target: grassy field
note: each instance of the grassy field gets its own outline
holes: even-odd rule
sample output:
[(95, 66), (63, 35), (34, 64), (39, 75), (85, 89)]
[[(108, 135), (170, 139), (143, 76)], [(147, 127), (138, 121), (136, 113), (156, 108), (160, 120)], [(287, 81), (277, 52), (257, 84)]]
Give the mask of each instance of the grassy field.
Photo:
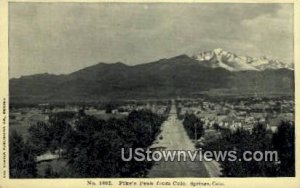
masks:
[(88, 115), (90, 115), (96, 117), (98, 119), (109, 120), (107, 119), (113, 118), (117, 118), (117, 119), (126, 117), (126, 115), (120, 114), (105, 113), (103, 110), (99, 110), (97, 111), (88, 111), (84, 112)]
[(9, 131), (10, 133), (15, 130), (18, 134), (22, 135), (25, 140), (28, 136), (28, 130), (31, 125), (39, 121), (46, 121), (46, 119), (47, 115), (39, 113), (40, 112), (27, 112), (29, 113), (17, 114), (19, 115), (14, 115), (14, 118), (10, 118), (9, 123)]
[[(21, 135), (25, 137), (24, 138), (28, 136), (28, 128), (33, 124), (39, 121), (48, 121), (47, 119), (47, 115), (39, 111), (34, 111), (29, 109), (27, 112), (19, 113), (17, 113), (11, 112), (11, 114), (9, 123), (10, 127), (9, 125), (10, 132), (14, 131), (14, 130)], [(97, 111), (93, 111), (91, 112), (87, 111), (87, 114), (94, 116), (98, 119), (109, 120), (107, 119), (113, 118), (117, 118), (117, 119), (126, 117), (126, 115), (122, 114), (107, 114), (101, 110)]]

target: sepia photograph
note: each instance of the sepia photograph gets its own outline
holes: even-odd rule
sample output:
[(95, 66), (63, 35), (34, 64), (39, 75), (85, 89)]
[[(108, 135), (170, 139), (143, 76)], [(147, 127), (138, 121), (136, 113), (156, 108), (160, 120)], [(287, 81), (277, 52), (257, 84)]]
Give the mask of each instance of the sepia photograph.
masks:
[[(7, 102), (9, 107), (8, 142), (9, 153), (8, 162), (8, 179), (112, 178), (251, 178), (256, 177), (273, 178), (296, 177), (295, 93), (294, 26), (294, 3), (155, 3), (53, 2), (8, 2), (8, 95)], [(217, 186), (198, 182), (188, 186)], [(155, 186), (169, 185), (157, 180)], [(117, 185), (129, 185), (126, 179)], [(186, 186), (183, 182), (177, 186)]]

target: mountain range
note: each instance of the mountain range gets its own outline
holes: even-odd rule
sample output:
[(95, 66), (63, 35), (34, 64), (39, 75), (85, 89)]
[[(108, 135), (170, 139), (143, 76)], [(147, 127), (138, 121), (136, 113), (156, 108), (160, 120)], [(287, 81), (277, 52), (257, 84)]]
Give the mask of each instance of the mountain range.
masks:
[(10, 103), (30, 103), (53, 102), (88, 102), (130, 99), (168, 98), (179, 97), (196, 97), (204, 94), (209, 95), (257, 95), (261, 96), (280, 95), (294, 95), (294, 72), (292, 67), (278, 61), (265, 58), (254, 58), (239, 56), (220, 49), (216, 49), (208, 52), (202, 52), (193, 56), (181, 55), (166, 59), (161, 59), (157, 61), (133, 66), (129, 66), (120, 62), (111, 64), (101, 63), (85, 68), (69, 74), (60, 75), (46, 74), (39, 74), (10, 79), (9, 83), (10, 99)]
[(288, 69), (293, 70), (293, 64), (291, 63), (287, 64), (282, 62), (278, 60), (269, 59), (265, 57), (255, 58), (244, 56), (237, 55), (233, 53), (225, 51), (222, 49), (218, 48), (211, 51), (201, 52), (196, 54), (192, 57), (200, 62), (205, 66), (211, 67), (213, 68), (220, 67), (230, 71), (234, 71), (253, 70), (262, 71), (268, 69), (277, 69), (284, 68)]

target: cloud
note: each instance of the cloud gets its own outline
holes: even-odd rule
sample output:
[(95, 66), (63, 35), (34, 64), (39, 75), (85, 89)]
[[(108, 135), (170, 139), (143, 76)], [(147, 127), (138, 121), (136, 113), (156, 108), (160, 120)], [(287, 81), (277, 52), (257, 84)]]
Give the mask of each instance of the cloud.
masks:
[(99, 62), (114, 62), (121, 61), (132, 65), (169, 57), (185, 53), (192, 54), (200, 50), (207, 50), (220, 47), (242, 55), (257, 56), (271, 56), (286, 61), (292, 61), (293, 27), (291, 12), (293, 7), (289, 4), (258, 4), (186, 3), (151, 3), (147, 4), (131, 3), (9, 3), (10, 69), (10, 76), (13, 77), (44, 72), (55, 73), (68, 73)]
[(271, 15), (267, 14), (258, 16), (253, 19), (247, 19), (242, 21), (242, 24), (245, 28), (252, 35), (249, 35), (249, 39), (253, 44), (257, 46), (264, 51), (266, 56), (270, 56), (287, 62), (288, 63), (292, 62), (293, 54), (293, 9), (292, 5), (281, 5), (280, 10), (279, 8), (275, 15)]

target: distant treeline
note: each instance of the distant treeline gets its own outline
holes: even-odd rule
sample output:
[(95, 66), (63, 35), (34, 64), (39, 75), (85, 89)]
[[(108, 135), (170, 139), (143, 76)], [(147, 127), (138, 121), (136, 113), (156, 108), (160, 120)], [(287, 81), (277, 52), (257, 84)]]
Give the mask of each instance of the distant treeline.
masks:
[(179, 102), (183, 103), (190, 102), (201, 102), (203, 101), (217, 103), (230, 103), (234, 105), (236, 105), (240, 103), (241, 102), (245, 102), (244, 105), (248, 105), (253, 103), (262, 102), (266, 102), (280, 100), (287, 100), (294, 101), (294, 97), (293, 95), (289, 96), (290, 95), (284, 96), (275, 96), (263, 97), (259, 97), (240, 95), (234, 97), (232, 96), (216, 96), (202, 95), (204, 96), (192, 98), (188, 99), (189, 98), (184, 99), (180, 99), (176, 100), (176, 104), (180, 103)]
[(116, 108), (123, 105), (146, 105), (147, 103), (151, 104), (162, 105), (170, 105), (171, 101), (169, 100), (127, 100), (118, 100), (120, 101), (116, 101), (88, 102), (71, 102), (67, 103), (63, 102), (59, 103), (60, 102), (46, 103), (17, 103), (11, 102), (10, 104), (10, 108), (47, 108), (52, 109), (56, 107), (61, 108), (65, 108), (69, 106), (75, 106), (89, 108), (89, 107), (93, 107), (97, 109), (106, 109), (107, 106), (111, 106), (115, 108)]
[[(25, 142), (23, 138), (14, 131), (10, 136), (10, 178), (47, 178), (68, 177), (80, 177), (84, 178), (93, 177), (143, 177), (147, 174), (147, 170), (153, 165), (151, 162), (140, 162), (134, 161), (125, 162), (121, 160), (121, 148), (148, 148), (152, 143), (160, 131), (160, 127), (166, 117), (157, 115), (147, 110), (132, 111), (127, 118), (120, 119), (98, 120), (95, 117), (86, 115), (83, 113), (76, 118), (74, 125), (68, 123), (65, 118), (61, 113), (59, 116), (51, 117), (47, 123), (40, 122), (32, 125), (29, 130), (29, 139)], [(47, 168), (44, 177), (38, 176), (37, 169), (36, 156), (37, 156), (49, 151), (53, 153), (58, 151), (60, 158), (68, 161), (64, 173), (59, 173), (55, 172), (51, 169)], [(69, 118), (72, 114), (66, 113)]]

